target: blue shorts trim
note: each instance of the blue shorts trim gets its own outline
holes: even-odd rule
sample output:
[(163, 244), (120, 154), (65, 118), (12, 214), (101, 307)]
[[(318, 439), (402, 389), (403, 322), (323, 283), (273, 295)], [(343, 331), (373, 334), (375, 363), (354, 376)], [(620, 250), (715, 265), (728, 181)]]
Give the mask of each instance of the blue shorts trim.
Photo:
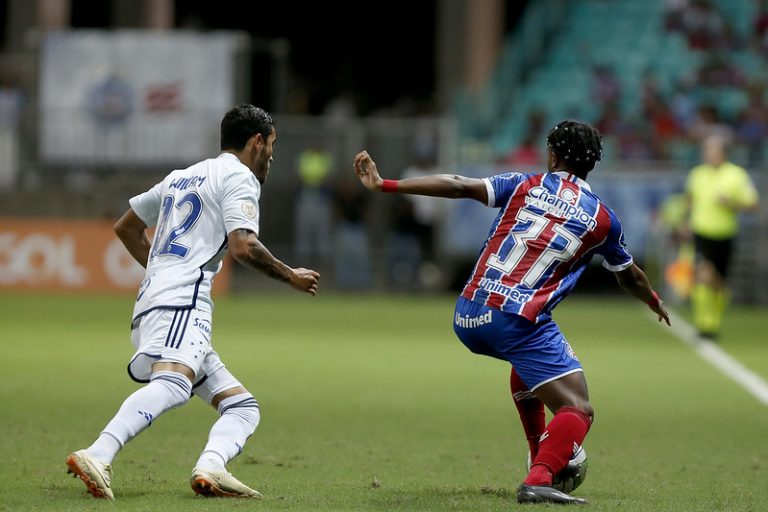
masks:
[(581, 364), (567, 341), (554, 321), (549, 319), (539, 323), (534, 323), (519, 315), (508, 313), (459, 297), (456, 304), (453, 323), (455, 333), (465, 346), (474, 353), (485, 355), (510, 362), (530, 390), (569, 374), (583, 371)]

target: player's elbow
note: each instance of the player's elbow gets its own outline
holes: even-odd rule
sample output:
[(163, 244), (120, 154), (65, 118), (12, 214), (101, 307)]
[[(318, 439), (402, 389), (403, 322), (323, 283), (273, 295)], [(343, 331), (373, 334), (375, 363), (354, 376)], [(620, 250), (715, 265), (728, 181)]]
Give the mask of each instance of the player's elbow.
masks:
[(630, 293), (643, 287), (646, 280), (644, 272), (634, 264), (626, 269), (615, 274), (615, 276), (620, 286), (625, 292)]
[(113, 230), (119, 239), (124, 240), (130, 236), (131, 229), (125, 224), (123, 217), (113, 224)]
[(450, 191), (450, 197), (454, 199), (463, 198), (469, 198), (473, 197), (473, 190), (470, 185), (471, 181), (466, 177), (458, 175), (451, 175), (451, 183), (452, 187)]
[(228, 251), (234, 260), (241, 264), (246, 265), (249, 260), (250, 254), (250, 250), (247, 244), (238, 244), (235, 246), (229, 246)]
[(227, 251), (234, 260), (243, 265), (248, 266), (252, 258), (252, 254), (255, 248), (258, 244), (258, 240), (254, 232), (244, 229), (239, 229), (229, 233), (227, 241)]
[(124, 215), (117, 220), (113, 226), (113, 229), (117, 236), (122, 240), (140, 238), (143, 234), (147, 227), (145, 223), (135, 214), (131, 208)]

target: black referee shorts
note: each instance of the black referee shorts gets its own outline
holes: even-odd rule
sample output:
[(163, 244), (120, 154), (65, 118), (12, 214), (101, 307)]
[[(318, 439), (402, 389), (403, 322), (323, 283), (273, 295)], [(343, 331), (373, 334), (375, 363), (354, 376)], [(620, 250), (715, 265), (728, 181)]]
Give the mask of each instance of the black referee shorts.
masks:
[(696, 259), (710, 262), (724, 279), (727, 275), (733, 248), (733, 238), (719, 240), (707, 238), (694, 234), (694, 244)]

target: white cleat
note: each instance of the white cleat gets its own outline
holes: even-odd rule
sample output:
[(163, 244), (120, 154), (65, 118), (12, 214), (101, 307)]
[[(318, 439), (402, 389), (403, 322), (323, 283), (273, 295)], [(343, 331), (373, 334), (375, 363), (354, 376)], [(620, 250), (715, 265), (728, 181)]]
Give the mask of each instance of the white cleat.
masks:
[(79, 450), (69, 455), (66, 460), (68, 468), (68, 473), (74, 473), (75, 476), (80, 478), (85, 484), (89, 493), (98, 498), (105, 498), (110, 500), (114, 500), (114, 496), (111, 488), (111, 465), (103, 463), (90, 456), (85, 450)]
[(250, 498), (262, 498), (261, 493), (248, 487), (238, 480), (231, 474), (225, 470), (216, 470), (202, 469), (194, 468), (190, 481), (192, 489), (195, 493), (206, 497), (227, 497)]

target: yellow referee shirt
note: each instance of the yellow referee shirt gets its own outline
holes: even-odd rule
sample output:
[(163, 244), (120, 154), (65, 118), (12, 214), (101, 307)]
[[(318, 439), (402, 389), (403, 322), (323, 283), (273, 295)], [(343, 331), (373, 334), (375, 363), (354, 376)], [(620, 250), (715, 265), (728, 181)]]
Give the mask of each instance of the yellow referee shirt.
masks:
[(732, 238), (737, 234), (739, 209), (752, 206), (757, 203), (758, 194), (747, 172), (741, 167), (729, 162), (725, 162), (718, 167), (704, 164), (694, 167), (689, 174), (686, 185), (686, 192), (691, 202), (690, 226), (694, 234), (717, 240)]

